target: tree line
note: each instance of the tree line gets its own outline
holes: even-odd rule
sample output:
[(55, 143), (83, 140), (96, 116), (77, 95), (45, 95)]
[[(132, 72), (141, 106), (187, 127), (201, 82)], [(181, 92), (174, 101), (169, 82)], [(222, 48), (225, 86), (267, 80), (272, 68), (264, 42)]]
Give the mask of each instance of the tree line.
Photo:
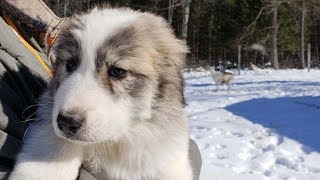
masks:
[(177, 36), (186, 40), (190, 48), (190, 52), (188, 55), (188, 65), (192, 67), (203, 66), (211, 66), (236, 67), (238, 60), (239, 49), (240, 51), (242, 68), (249, 67), (250, 63), (255, 64), (260, 67), (272, 67), (276, 69), (283, 68), (306, 68), (307, 64), (307, 47), (309, 46), (311, 67), (320, 67), (319, 49), (320, 27), (320, 1), (316, 0), (44, 0), (58, 16), (63, 17), (71, 16), (72, 14), (85, 11), (95, 6), (107, 5), (119, 7), (128, 7), (139, 10), (152, 12), (164, 17), (172, 27)]

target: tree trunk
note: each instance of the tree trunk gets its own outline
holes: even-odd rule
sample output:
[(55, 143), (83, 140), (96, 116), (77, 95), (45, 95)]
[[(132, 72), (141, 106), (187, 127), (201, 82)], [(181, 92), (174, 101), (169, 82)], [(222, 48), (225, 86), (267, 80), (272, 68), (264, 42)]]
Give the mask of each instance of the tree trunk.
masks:
[(174, 4), (174, 0), (169, 0), (168, 16), (168, 22), (171, 26), (173, 17)]
[(189, 18), (190, 4), (191, 0), (184, 0), (183, 13), (182, 29), (182, 37), (183, 39), (187, 39), (188, 22)]
[(66, 17), (67, 16), (67, 12), (69, 4), (69, 1), (67, 0), (64, 1), (64, 6), (63, 17)]
[(253, 56), (253, 62), (255, 65), (259, 65), (257, 63), (258, 52), (259, 51), (255, 50)]
[(209, 35), (208, 33), (209, 38), (208, 49), (208, 59), (210, 67), (212, 64), (212, 60), (211, 62), (212, 58), (212, 48), (213, 50), (212, 44), (213, 40), (212, 39), (213, 20), (213, 15), (211, 15), (209, 22), (208, 29), (208, 31)]
[(304, 49), (305, 51), (304, 44), (305, 24), (305, 0), (301, 0), (301, 27), (300, 25), (301, 31), (301, 36), (300, 41), (301, 39), (300, 46), (300, 56), (301, 68), (304, 69), (305, 69), (305, 64)]
[(308, 43), (307, 54), (307, 66), (308, 72), (310, 72), (311, 64), (311, 45), (312, 44)]
[(278, 6), (276, 2), (273, 8), (272, 17), (272, 50), (271, 55), (273, 68), (276, 70), (279, 69), (278, 55), (277, 44), (278, 25), (277, 20)]
[(196, 58), (199, 63), (199, 54), (200, 40), (200, 35), (199, 30), (197, 30), (196, 45)]
[(192, 52), (193, 62), (196, 57), (196, 32), (195, 27), (193, 27), (193, 31), (192, 44), (192, 50), (193, 54)]
[(87, 0), (87, 9), (90, 9), (90, 0)]
[(238, 66), (237, 64), (238, 70), (238, 75), (240, 75), (241, 63), (241, 45), (239, 45), (238, 48)]
[(313, 23), (314, 31), (313, 29), (314, 37), (313, 35), (314, 43), (315, 60), (318, 64), (319, 66), (320, 64), (319, 56), (319, 52), (318, 43), (319, 45), (318, 38), (318, 33), (317, 20), (316, 16), (317, 18), (317, 12), (314, 6), (313, 9)]

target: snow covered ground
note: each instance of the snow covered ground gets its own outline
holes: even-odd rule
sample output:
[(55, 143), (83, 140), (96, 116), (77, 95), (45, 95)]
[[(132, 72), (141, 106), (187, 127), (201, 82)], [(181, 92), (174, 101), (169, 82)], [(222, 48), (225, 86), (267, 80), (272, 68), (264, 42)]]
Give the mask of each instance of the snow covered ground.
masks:
[(185, 94), (187, 101), (191, 136), (198, 144), (202, 155), (203, 163), (200, 180), (258, 180), (269, 179), (276, 180), (280, 179), (289, 180), (320, 180), (320, 70), (313, 70), (309, 73), (304, 70), (283, 70), (277, 71), (267, 70), (261, 71), (257, 74), (252, 71), (242, 71), (241, 76), (236, 76), (233, 88), (230, 93), (226, 91), (227, 86), (222, 86), (221, 92), (214, 92), (215, 87), (208, 72), (196, 72), (184, 73), (186, 84)]

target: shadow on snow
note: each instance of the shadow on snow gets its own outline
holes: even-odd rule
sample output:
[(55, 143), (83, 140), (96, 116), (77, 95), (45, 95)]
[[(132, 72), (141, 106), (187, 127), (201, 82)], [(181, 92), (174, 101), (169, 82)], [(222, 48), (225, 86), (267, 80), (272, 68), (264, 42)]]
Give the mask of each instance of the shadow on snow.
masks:
[(278, 134), (289, 138), (295, 140), (304, 145), (303, 149), (307, 152), (316, 151), (320, 152), (320, 97), (305, 96), (303, 97), (284, 97), (271, 99), (265, 98), (252, 99), (227, 106), (225, 109), (229, 111), (238, 116), (240, 116), (256, 124), (259, 124), (267, 128), (273, 129)]

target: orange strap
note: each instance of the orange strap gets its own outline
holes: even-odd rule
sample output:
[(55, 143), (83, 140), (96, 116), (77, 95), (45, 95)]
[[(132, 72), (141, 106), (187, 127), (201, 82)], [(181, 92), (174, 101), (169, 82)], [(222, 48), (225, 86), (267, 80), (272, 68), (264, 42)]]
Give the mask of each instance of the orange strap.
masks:
[(44, 61), (36, 50), (25, 40), (19, 32), (18, 30), (12, 21), (9, 17), (5, 15), (4, 17), (3, 15), (4, 19), (11, 28), (17, 35), (20, 40), (25, 46), (25, 47), (31, 51), (42, 66), (51, 78), (53, 75), (50, 69)]
[(50, 37), (50, 35), (48, 35), (46, 39), (46, 42), (49, 47), (52, 47), (56, 39), (55, 37)]

